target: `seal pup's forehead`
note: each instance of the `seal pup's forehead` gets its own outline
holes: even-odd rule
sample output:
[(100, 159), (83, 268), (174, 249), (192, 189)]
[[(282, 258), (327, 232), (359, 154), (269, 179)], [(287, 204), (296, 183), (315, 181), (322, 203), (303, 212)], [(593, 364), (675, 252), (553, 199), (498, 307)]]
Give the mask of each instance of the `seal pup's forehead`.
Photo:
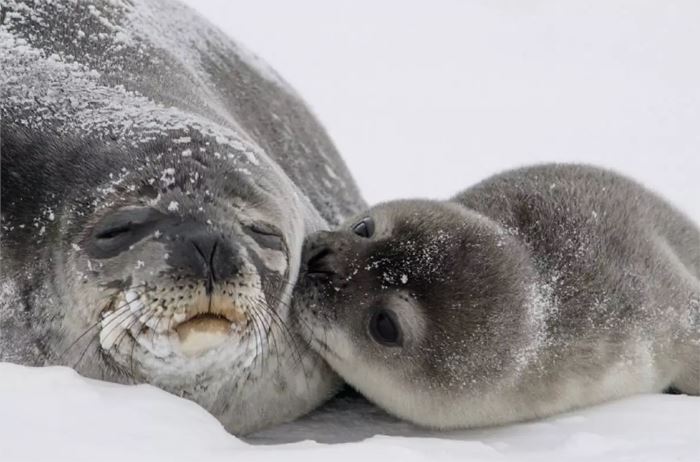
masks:
[[(399, 200), (378, 204), (347, 222), (329, 237), (329, 241), (336, 241), (337, 246), (346, 247), (341, 242), (347, 240), (354, 252), (341, 252), (338, 257), (347, 263), (354, 258), (358, 260), (360, 266), (378, 270), (378, 275), (395, 274), (400, 279), (411, 278), (412, 282), (429, 281), (445, 272), (457, 274), (462, 260), (470, 255), (482, 254), (476, 247), (494, 245), (495, 235), (492, 224), (475, 212), (448, 202), (428, 200)], [(366, 239), (353, 235), (356, 225), (370, 219), (374, 233)]]
[(376, 238), (400, 237), (412, 234), (417, 231), (433, 231), (441, 229), (452, 231), (464, 229), (475, 220), (480, 222), (478, 215), (470, 213), (469, 211), (450, 202), (424, 199), (405, 199), (385, 202), (376, 205), (348, 220), (342, 227), (346, 228), (366, 217), (371, 217), (374, 221)]

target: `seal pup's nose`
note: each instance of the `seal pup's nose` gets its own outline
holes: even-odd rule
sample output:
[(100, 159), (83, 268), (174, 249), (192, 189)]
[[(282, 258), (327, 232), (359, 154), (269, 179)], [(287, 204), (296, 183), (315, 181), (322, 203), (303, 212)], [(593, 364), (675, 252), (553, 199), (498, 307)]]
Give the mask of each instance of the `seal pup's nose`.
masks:
[(335, 273), (333, 264), (334, 255), (332, 250), (326, 247), (318, 247), (309, 257), (306, 263), (307, 274), (311, 276), (328, 276)]
[(341, 269), (339, 263), (337, 250), (333, 244), (333, 233), (327, 232), (319, 232), (310, 236), (307, 240), (304, 250), (302, 259), (306, 275), (312, 278), (323, 279), (328, 279), (339, 274)]

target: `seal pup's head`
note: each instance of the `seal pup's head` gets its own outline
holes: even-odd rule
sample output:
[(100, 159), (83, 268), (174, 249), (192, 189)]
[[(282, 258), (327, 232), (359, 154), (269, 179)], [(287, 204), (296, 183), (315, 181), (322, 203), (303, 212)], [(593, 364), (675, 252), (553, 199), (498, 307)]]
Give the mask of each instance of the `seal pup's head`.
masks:
[(51, 136), (42, 138), (17, 131), (3, 141), (3, 253), (19, 266), (7, 268), (20, 287), (31, 287), (32, 299), (27, 301), (33, 329), (43, 330), (44, 363), (69, 365), (87, 376), (128, 383), (149, 383), (194, 400), (214, 414), (234, 433), (246, 433), (267, 424), (288, 420), (308, 411), (334, 391), (338, 381), (316, 353), (303, 344), (290, 325), (288, 312), (305, 234), (326, 226), (324, 221), (288, 177), (261, 152), (239, 152), (195, 131), (173, 133), (165, 140), (134, 148)]
[(483, 420), (483, 416), (469, 416), (477, 410), (469, 406), (491, 389), (506, 385), (526, 362), (533, 317), (520, 307), (531, 306), (536, 295), (532, 293), (533, 276), (527, 265), (528, 253), (518, 244), (514, 235), (488, 218), (452, 202), (409, 200), (381, 204), (347, 222), (341, 229), (331, 232), (322, 231), (309, 237), (305, 245), (302, 274), (296, 288), (299, 307), (294, 313), (308, 330), (312, 345), (345, 380), (383, 408), (399, 417), (427, 426), (443, 428), (468, 426), (470, 421)]

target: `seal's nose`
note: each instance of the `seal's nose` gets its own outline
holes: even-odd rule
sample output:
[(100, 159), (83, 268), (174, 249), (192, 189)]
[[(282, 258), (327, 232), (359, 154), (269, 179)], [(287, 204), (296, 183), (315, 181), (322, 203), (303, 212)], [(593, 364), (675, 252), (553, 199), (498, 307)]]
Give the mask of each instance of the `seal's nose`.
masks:
[(314, 252), (309, 258), (306, 264), (307, 270), (307, 274), (314, 275), (326, 275), (335, 273), (333, 262), (335, 256), (332, 249), (320, 247), (314, 251)]
[(305, 243), (303, 255), (304, 269), (307, 276), (320, 279), (328, 279), (340, 273), (342, 269), (340, 264), (339, 249), (337, 244), (334, 239), (334, 233), (324, 231), (316, 233), (310, 236)]
[(241, 267), (241, 258), (227, 239), (223, 236), (215, 233), (207, 227), (196, 224), (180, 226), (175, 236), (175, 248), (171, 255), (172, 261), (169, 262), (174, 266), (188, 270), (191, 277), (204, 280), (206, 284), (207, 292), (210, 293), (215, 282), (231, 278)]

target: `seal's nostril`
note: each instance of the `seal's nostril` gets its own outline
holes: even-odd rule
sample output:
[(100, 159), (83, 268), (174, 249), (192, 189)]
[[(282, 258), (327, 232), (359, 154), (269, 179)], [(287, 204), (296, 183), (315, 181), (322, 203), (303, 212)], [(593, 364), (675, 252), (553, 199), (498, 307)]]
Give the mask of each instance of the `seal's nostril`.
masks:
[(328, 248), (320, 248), (315, 251), (310, 257), (307, 262), (308, 266), (312, 266), (321, 261), (327, 256), (331, 254), (333, 252)]
[(325, 247), (321, 247), (314, 250), (306, 261), (307, 273), (310, 275), (319, 275), (328, 276), (332, 275), (336, 272), (333, 267), (333, 263), (335, 254), (330, 248)]

